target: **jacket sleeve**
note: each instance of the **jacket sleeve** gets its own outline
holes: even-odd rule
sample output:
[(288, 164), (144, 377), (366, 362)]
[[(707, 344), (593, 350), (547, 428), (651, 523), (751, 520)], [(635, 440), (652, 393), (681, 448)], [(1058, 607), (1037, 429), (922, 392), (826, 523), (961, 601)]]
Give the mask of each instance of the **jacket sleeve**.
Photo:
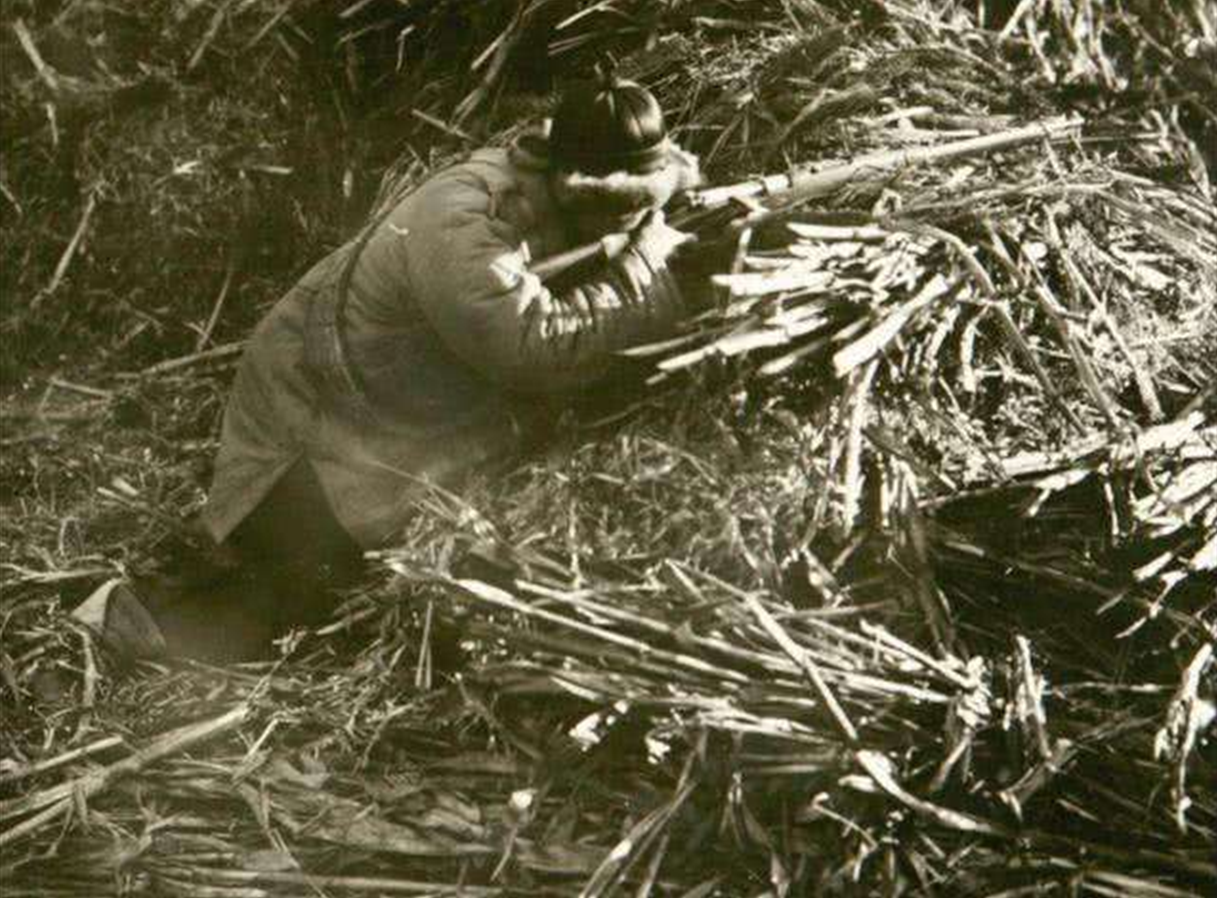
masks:
[(440, 176), (417, 193), (415, 211), (401, 238), (410, 288), (422, 312), (451, 350), (483, 375), (512, 390), (535, 393), (561, 392), (592, 383), (607, 373), (615, 354), (625, 348), (669, 336), (688, 311), (664, 259), (652, 257), (645, 248), (633, 244), (606, 265), (592, 278), (562, 292), (551, 292), (528, 268), (527, 249), (515, 227), (492, 214), (492, 199), (484, 183), (473, 173), (455, 172)]

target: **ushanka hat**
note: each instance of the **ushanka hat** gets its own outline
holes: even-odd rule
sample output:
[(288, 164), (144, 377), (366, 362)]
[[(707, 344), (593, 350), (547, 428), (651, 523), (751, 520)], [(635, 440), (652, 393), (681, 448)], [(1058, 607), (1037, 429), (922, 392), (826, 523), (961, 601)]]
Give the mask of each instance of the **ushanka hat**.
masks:
[(554, 186), (560, 201), (569, 208), (592, 205), (600, 211), (623, 213), (663, 205), (677, 192), (701, 183), (697, 159), (674, 145), (668, 138), (663, 112), (656, 98), (642, 85), (598, 71), (596, 80), (574, 85), (564, 93), (553, 117), (548, 136), (548, 160), (555, 173)]
[(576, 84), (565, 92), (553, 117), (549, 146), (551, 160), (558, 169), (594, 175), (605, 175), (618, 171), (644, 175), (658, 170), (666, 164), (667, 133), (663, 112), (657, 100), (647, 89), (636, 83), (600, 73), (595, 81)]

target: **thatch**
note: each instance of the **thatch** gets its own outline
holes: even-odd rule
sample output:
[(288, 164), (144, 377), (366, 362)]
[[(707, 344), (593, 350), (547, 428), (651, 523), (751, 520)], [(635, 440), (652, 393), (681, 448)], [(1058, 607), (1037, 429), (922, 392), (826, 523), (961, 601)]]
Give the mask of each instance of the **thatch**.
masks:
[[(454, 1), (410, 4), (194, 4), (176, 72), (306, 36), (351, 57), (347, 77), (427, 87), (411, 103), (411, 147), (378, 185), (380, 205), (481, 134), (505, 140), (514, 113), (544, 114), (528, 49), (540, 38), (571, 72), (606, 50), (657, 91), (718, 184), (1042, 125), (1045, 137), (1002, 150), (880, 170), (791, 208), (761, 195), (696, 218), (705, 248), (690, 263), (689, 290), (705, 292), (708, 309), (676, 340), (630, 353), (644, 390), (571, 409), (551, 450), (505, 478), (426, 496), (412, 525), (326, 627), (286, 640), (275, 663), (226, 669), (179, 666), (124, 671), (63, 619), (59, 602), (114, 561), (164, 552), (197, 490), (221, 391), (230, 338), (167, 346), (158, 360), (122, 339), (133, 321), (83, 323), (122, 360), (60, 374), (14, 412), (22, 461), (7, 478), (21, 515), (4, 528), (7, 573), (0, 672), (5, 684), (0, 842), (6, 895), (555, 894), (791, 895), (808, 894), (1204, 894), (1217, 880), (1217, 772), (1212, 754), (1217, 630), (1217, 218), (1204, 157), (1214, 115), (1205, 58), (1217, 21), (1205, 4), (1060, 3), (985, 4), (986, 31), (949, 3), (540, 2), (477, 4)], [(92, 267), (46, 260), (56, 284), (12, 319), (17, 333), (40, 326)], [(45, 45), (50, 31), (26, 13), (23, 44)], [(367, 123), (396, 106), (391, 89), (368, 100)], [(401, 75), (384, 42), (402, 46), (418, 72)], [(195, 296), (204, 326), (220, 304), (211, 290)], [(310, 205), (303, 230), (336, 228)], [(453, 26), (476, 23), (447, 62)], [(85, 221), (88, 236), (107, 210), (101, 193)], [(243, 317), (219, 314), (233, 342)], [(244, 264), (219, 287), (245, 286)]]

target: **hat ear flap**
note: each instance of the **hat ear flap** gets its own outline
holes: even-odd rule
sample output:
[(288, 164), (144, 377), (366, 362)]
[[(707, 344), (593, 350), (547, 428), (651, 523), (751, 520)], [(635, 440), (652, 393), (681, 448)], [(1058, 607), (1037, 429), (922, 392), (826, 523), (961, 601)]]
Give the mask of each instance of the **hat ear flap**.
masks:
[(699, 159), (696, 155), (683, 149), (674, 143), (670, 143), (668, 168), (672, 169), (678, 174), (678, 179), (674, 193), (692, 189), (701, 186), (703, 182)]
[(694, 187), (702, 182), (697, 157), (669, 143), (665, 164), (656, 171), (644, 174), (618, 171), (603, 175), (583, 172), (558, 170), (553, 173), (552, 182), (555, 199), (566, 209), (594, 208), (598, 211), (621, 214), (663, 207), (677, 192)]

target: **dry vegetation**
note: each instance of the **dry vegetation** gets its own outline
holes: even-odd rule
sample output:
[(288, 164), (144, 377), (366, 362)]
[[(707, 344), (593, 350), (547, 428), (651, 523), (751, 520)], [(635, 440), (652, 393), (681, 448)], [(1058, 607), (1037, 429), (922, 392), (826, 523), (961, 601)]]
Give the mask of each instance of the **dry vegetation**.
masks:
[[(3, 2), (3, 379), (0, 531), (0, 871), (6, 896), (133, 894), (236, 898), (288, 895), (1203, 895), (1217, 884), (1217, 767), (1212, 740), (1217, 688), (1217, 210), (1210, 184), (1217, 125), (1217, 11), (1203, 0), (1030, 0), (1024, 3), (566, 0)], [(299, 271), (428, 170), (543, 113), (555, 85), (607, 51), (655, 90), (716, 184), (904, 153), (792, 208), (762, 194), (686, 212), (716, 253), (693, 278), (715, 302), (678, 340), (634, 352), (651, 388), (570, 409), (558, 446), (502, 481), (427, 496), (414, 523), (326, 627), (285, 640), (273, 664), (121, 668), (62, 612), (109, 571), (173, 557), (185, 518), (202, 500), (225, 385), (242, 335)], [(909, 164), (920, 149), (1031, 127), (1031, 138), (1004, 148)]]

